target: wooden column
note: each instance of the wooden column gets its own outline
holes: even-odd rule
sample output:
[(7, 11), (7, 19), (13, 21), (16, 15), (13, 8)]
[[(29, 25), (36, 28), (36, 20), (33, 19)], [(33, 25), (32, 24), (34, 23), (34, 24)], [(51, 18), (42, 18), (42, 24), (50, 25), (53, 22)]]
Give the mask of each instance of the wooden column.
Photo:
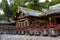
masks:
[(17, 32), (20, 26), (20, 23), (18, 21), (16, 24), (16, 30)]
[(49, 17), (49, 21), (50, 27), (52, 25), (51, 21), (51, 17)]

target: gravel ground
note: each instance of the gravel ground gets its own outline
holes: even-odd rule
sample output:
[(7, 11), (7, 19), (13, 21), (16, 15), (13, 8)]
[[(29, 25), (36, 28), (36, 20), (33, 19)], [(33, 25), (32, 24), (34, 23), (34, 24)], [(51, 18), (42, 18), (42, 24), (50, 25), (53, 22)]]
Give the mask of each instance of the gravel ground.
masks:
[(40, 36), (31, 36), (19, 35), (9, 35), (3, 34), (5, 35), (0, 35), (0, 40), (60, 40), (60, 36), (56, 37), (52, 37), (46, 36), (48, 37)]

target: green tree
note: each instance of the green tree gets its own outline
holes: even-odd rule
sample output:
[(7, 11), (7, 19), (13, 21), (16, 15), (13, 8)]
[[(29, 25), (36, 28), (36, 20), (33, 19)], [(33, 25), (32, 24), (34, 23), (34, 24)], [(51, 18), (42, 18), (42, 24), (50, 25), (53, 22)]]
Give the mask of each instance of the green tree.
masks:
[(26, 1), (27, 0), (15, 0), (14, 3), (11, 3), (10, 8), (10, 10), (13, 12), (11, 13), (15, 13), (18, 9), (18, 6), (24, 7), (24, 5)]
[(15, 5), (20, 6), (22, 6), (23, 8), (24, 4), (28, 1), (26, 0), (16, 0), (14, 1)]
[(4, 14), (0, 14), (0, 20), (2, 20), (4, 16)]
[(51, 5), (59, 4), (60, 2), (60, 0), (51, 0), (51, 1), (50, 5), (53, 6)]
[(0, 9), (2, 7), (2, 3), (0, 3)]
[(4, 12), (4, 17), (6, 18), (3, 18), (9, 20), (9, 18), (13, 17), (15, 12), (17, 11), (19, 5), (20, 6), (24, 6), (24, 5), (26, 1), (27, 0), (14, 0), (14, 3), (11, 3), (11, 5), (8, 4), (7, 0), (2, 0), (2, 3), (0, 3), (0, 8), (2, 8)]
[(45, 3), (45, 5), (43, 5), (47, 8), (45, 9), (49, 9), (50, 4), (49, 0), (46, 0)]
[(39, 0), (31, 0), (35, 3), (39, 2)]
[(14, 17), (14, 13), (17, 11), (18, 7), (17, 5), (13, 4), (11, 4), (10, 7), (10, 9)]
[(30, 8), (36, 10), (42, 10), (42, 8), (47, 9), (49, 9), (50, 4), (49, 0), (44, 1), (46, 2), (40, 2), (39, 4), (39, 0), (30, 0), (29, 4), (25, 6), (28, 8)]
[(30, 8), (36, 10), (40, 10), (40, 6), (39, 2), (36, 2), (36, 3), (32, 1), (30, 3), (25, 6), (28, 8)]
[(12, 13), (8, 4), (7, 0), (2, 0), (2, 8), (4, 12), (5, 19), (8, 20), (10, 19), (8, 18), (11, 18), (13, 14)]

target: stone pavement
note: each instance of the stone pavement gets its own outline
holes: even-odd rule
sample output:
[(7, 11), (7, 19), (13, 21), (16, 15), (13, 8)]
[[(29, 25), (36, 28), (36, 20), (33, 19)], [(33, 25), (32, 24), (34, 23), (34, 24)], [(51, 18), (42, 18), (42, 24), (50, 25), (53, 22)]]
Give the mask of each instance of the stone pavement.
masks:
[(5, 35), (0, 35), (0, 40), (60, 40), (60, 36), (56, 37), (52, 37), (46, 36), (48, 37), (40, 36), (30, 36), (18, 35), (7, 35), (3, 34)]

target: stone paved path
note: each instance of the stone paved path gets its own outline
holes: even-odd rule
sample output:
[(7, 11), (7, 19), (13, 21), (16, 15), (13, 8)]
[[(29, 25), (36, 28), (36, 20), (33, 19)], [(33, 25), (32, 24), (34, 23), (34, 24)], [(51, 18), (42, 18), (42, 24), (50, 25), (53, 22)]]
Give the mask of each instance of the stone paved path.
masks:
[(60, 36), (56, 37), (51, 37), (47, 36), (49, 37), (39, 36), (30, 36), (18, 35), (7, 35), (3, 34), (5, 35), (0, 35), (0, 40), (60, 40)]

